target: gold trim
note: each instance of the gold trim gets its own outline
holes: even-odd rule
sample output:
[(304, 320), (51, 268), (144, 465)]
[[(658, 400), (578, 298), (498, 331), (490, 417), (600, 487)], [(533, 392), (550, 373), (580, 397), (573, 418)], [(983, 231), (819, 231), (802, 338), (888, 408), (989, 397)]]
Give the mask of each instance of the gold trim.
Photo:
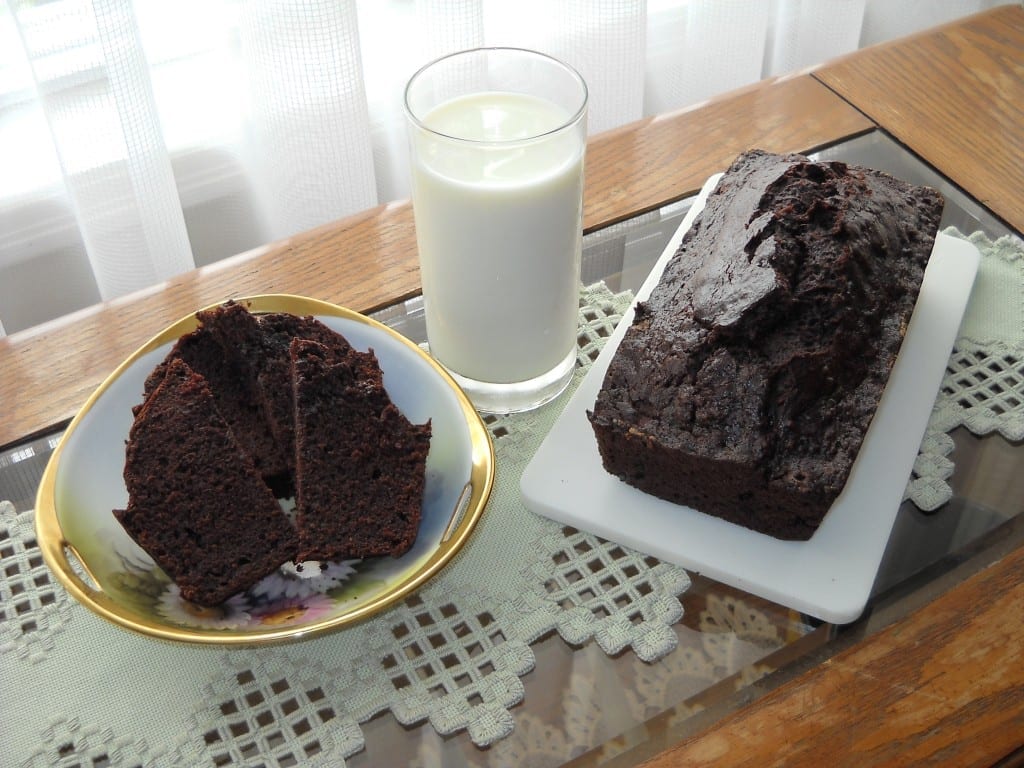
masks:
[(67, 540), (58, 518), (56, 500), (56, 475), (65, 444), (85, 416), (108, 388), (141, 356), (193, 330), (199, 324), (194, 313), (179, 320), (153, 337), (116, 368), (92, 394), (71, 422), (54, 451), (43, 474), (36, 500), (36, 528), (38, 543), (46, 563), (70, 594), (88, 608), (109, 621), (142, 634), (169, 640), (218, 645), (244, 645), (265, 644), (316, 636), (370, 617), (418, 589), (444, 567), (464, 545), (482, 515), (493, 486), (495, 468), (494, 449), (485, 425), (467, 397), (445, 369), (413, 342), (381, 323), (356, 312), (321, 300), (286, 294), (268, 294), (235, 299), (255, 312), (288, 312), (293, 314), (341, 317), (370, 326), (398, 341), (423, 358), (454, 392), (469, 432), (472, 449), (470, 480), (471, 494), (464, 512), (448, 538), (442, 541), (428, 559), (381, 594), (352, 610), (297, 627), (271, 628), (264, 630), (221, 630), (181, 627), (159, 623), (116, 600), (108, 593), (90, 586), (76, 573), (65, 551), (71, 549), (87, 572), (88, 564), (76, 551), (73, 542)]

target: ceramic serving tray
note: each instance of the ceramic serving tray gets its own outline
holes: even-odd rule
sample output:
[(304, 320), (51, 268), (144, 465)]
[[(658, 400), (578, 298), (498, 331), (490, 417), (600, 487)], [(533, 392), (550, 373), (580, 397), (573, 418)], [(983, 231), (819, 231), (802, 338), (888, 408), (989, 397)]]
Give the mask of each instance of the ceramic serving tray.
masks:
[(488, 433), (472, 405), (446, 372), (413, 343), (381, 324), (355, 312), (322, 301), (290, 295), (266, 295), (236, 300), (255, 312), (284, 312), (314, 316), (341, 334), (358, 350), (374, 349), (382, 369), (384, 385), (396, 406), (415, 424), (431, 420), (432, 436), (427, 465), (422, 524), (413, 548), (402, 557), (323, 563), (316, 568), (284, 566), (249, 590), (214, 608), (202, 608), (180, 599), (177, 588), (124, 531), (111, 512), (128, 502), (122, 474), (127, 436), (133, 420), (132, 406), (140, 402), (145, 378), (178, 338), (198, 325), (193, 314), (170, 325), (121, 364), (96, 390), (67, 428), (45, 471), (37, 497), (36, 521), (39, 544), (47, 564), (72, 595), (97, 614), (128, 629), (166, 639), (219, 644), (252, 644), (308, 637), (366, 618), (425, 584), (461, 549), (483, 512), (493, 482), (494, 456)]
[[(829, 622), (848, 623), (863, 613), (892, 529), (971, 290), (979, 262), (979, 253), (971, 243), (940, 234), (937, 238), (904, 342), (846, 487), (810, 541), (783, 541), (641, 492), (604, 471), (586, 411), (592, 408), (611, 359), (634, 315), (630, 308), (521, 477), (523, 502), (533, 511), (709, 576), (721, 582)], [(721, 175), (710, 178), (637, 295), (638, 301), (648, 296)]]

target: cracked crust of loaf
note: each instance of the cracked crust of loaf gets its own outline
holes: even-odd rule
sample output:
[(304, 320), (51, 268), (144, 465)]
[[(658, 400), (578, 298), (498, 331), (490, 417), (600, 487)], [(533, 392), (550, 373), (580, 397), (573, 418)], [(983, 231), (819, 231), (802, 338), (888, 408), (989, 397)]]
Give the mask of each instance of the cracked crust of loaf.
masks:
[(818, 164), (798, 155), (776, 155), (754, 149), (737, 158), (713, 192), (647, 301), (641, 304), (608, 369), (590, 418), (605, 469), (643, 491), (782, 539), (805, 540), (811, 536), (845, 484), (902, 343), (938, 227), (944, 201), (934, 190), (905, 183), (883, 173), (835, 162)]

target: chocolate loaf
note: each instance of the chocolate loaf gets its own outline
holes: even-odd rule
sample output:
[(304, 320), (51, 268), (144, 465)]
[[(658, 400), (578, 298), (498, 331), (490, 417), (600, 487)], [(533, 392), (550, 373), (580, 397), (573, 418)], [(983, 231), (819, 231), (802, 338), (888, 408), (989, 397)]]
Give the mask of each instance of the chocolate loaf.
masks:
[(634, 321), (617, 349), (589, 417), (606, 470), (646, 492), (781, 539), (809, 539), (845, 485), (900, 348), (934, 242), (943, 207), (941, 195), (929, 188), (911, 185), (883, 173), (838, 162), (816, 163), (798, 155), (777, 155), (753, 149), (737, 158), (721, 179), (646, 302), (637, 305)]

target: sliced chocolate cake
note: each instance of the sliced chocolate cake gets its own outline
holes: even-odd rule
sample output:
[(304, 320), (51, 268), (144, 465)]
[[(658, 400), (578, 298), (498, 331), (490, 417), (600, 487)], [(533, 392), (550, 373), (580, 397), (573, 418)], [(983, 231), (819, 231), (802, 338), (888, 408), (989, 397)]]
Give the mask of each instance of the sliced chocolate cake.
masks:
[[(125, 479), (129, 494), (127, 509), (115, 511), (117, 519), (178, 585), (184, 598), (211, 605), (247, 588), (285, 561), (353, 559), (405, 553), (415, 541), (420, 523), (431, 424), (412, 425), (392, 403), (383, 386), (382, 373), (374, 353), (354, 350), (345, 338), (316, 319), (280, 313), (253, 315), (241, 304), (230, 303), (199, 313), (200, 327), (180, 339), (146, 381), (143, 404), (134, 408), (135, 418), (127, 443)], [(297, 511), (294, 523), (282, 511), (278, 499), (297, 492)]]
[(288, 496), (292, 493), (289, 454), (274, 433), (270, 416), (272, 406), (258, 382), (257, 370), (262, 354), (262, 333), (256, 318), (240, 304), (229, 302), (215, 308), (197, 313), (200, 324), (196, 330), (181, 337), (164, 360), (146, 380), (144, 400), (160, 382), (169, 363), (180, 358), (207, 381), (221, 415), (227, 422), (244, 451), (249, 454), (261, 475), (278, 496)]
[(324, 560), (404, 554), (414, 543), (419, 527), (431, 426), (412, 424), (399, 412), (383, 388), (381, 371), (373, 354), (329, 347), (314, 341), (295, 339), (290, 344), (296, 442), (297, 527), (299, 531), (299, 560)]
[(312, 316), (298, 316), (286, 313), (269, 313), (258, 315), (260, 334), (260, 349), (253, 357), (257, 381), (265, 399), (271, 429), (281, 449), (287, 458), (290, 472), (295, 473), (295, 436), (293, 420), (294, 412), (292, 395), (291, 364), (289, 349), (293, 339), (298, 338), (316, 341), (343, 354), (352, 349), (346, 339)]
[(206, 380), (178, 357), (168, 362), (161, 380), (137, 414), (128, 438), (124, 477), (130, 500), (127, 509), (113, 512), (126, 530), (178, 586), (184, 598), (203, 605), (217, 605), (292, 559), (297, 550), (297, 535), (292, 525), (222, 414)]

